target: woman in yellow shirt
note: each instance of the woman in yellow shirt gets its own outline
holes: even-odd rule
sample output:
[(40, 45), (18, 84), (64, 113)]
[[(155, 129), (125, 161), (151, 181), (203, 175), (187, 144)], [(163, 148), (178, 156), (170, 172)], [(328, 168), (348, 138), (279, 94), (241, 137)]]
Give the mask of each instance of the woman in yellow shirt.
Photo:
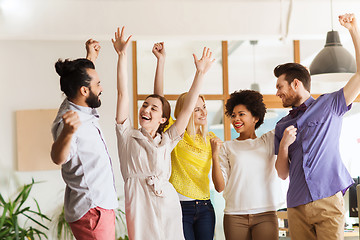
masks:
[[(171, 182), (178, 193), (182, 209), (184, 235), (186, 240), (212, 240), (214, 235), (215, 221), (215, 215), (213, 207), (210, 200), (209, 177), (208, 176), (211, 168), (212, 156), (210, 140), (215, 134), (207, 131), (207, 111), (204, 97), (200, 95), (188, 124), (182, 140), (177, 145), (171, 153), (172, 173), (169, 181)], [(154, 86), (154, 93), (163, 96), (163, 77), (165, 58), (165, 51), (163, 43), (156, 43), (153, 48), (153, 52), (157, 59), (157, 65)], [(182, 93), (177, 100), (174, 114), (175, 120), (182, 109), (185, 97), (187, 93)], [(168, 127), (175, 122), (171, 118)]]

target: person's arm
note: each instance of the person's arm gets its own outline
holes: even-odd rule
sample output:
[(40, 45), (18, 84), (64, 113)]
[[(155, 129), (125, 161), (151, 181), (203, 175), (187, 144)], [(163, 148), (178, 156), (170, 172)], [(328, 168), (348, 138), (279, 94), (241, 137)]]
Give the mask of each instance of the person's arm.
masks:
[(152, 51), (154, 55), (155, 55), (157, 59), (157, 63), (155, 75), (154, 84), (154, 94), (157, 94), (161, 96), (164, 96), (163, 90), (164, 76), (164, 70), (165, 60), (166, 54), (164, 46), (164, 42), (162, 42), (154, 44)]
[(343, 15), (339, 15), (339, 21), (341, 25), (348, 29), (352, 38), (355, 50), (356, 60), (356, 68), (357, 68), (356, 72), (350, 79), (343, 89), (346, 102), (347, 106), (351, 104), (356, 98), (360, 92), (360, 35), (359, 31), (354, 14), (347, 14)]
[(221, 169), (219, 159), (219, 153), (222, 142), (218, 137), (215, 137), (211, 139), (210, 140), (212, 152), (212, 178), (216, 191), (220, 193), (221, 192), (223, 191), (225, 187), (225, 183)]
[(188, 123), (190, 117), (193, 111), (199, 95), (203, 81), (205, 75), (211, 67), (211, 66), (215, 59), (211, 59), (212, 57), (212, 52), (210, 52), (210, 49), (205, 47), (203, 51), (202, 57), (199, 61), (194, 53), (193, 55), (196, 68), (196, 72), (195, 77), (189, 91), (184, 100), (184, 107), (179, 114), (175, 123), (173, 124), (175, 125), (179, 135), (183, 134), (185, 130)]
[(61, 132), (58, 137), (52, 145), (51, 152), (51, 157), (54, 163), (58, 165), (65, 163), (70, 153), (72, 137), (78, 128), (81, 124), (80, 120), (77, 113), (74, 111), (68, 111), (62, 116), (64, 126)]
[(97, 58), (101, 47), (100, 46), (99, 42), (95, 40), (91, 39), (88, 39), (85, 44), (86, 48), (86, 52), (87, 52), (86, 58), (94, 63), (96, 63), (95, 62)]
[(289, 176), (289, 160), (288, 149), (291, 144), (296, 140), (296, 135), (297, 129), (292, 125), (291, 125), (284, 130), (283, 136), (280, 142), (279, 147), (277, 158), (275, 163), (275, 167), (277, 171), (279, 177), (284, 180)]
[(113, 38), (112, 41), (115, 50), (118, 55), (117, 72), (117, 99), (116, 120), (117, 124), (122, 124), (128, 118), (129, 114), (129, 96), (127, 83), (128, 79), (127, 68), (127, 57), (126, 50), (129, 44), (130, 40), (132, 36), (130, 35), (125, 41), (124, 30), (125, 27), (122, 26), (121, 33), (119, 27), (115, 33), (115, 41)]

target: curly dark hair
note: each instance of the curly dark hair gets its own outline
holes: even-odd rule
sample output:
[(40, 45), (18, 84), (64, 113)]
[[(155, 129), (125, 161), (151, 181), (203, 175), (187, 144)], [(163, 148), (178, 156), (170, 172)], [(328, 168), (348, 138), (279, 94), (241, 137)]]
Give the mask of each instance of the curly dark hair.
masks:
[(245, 106), (251, 113), (253, 116), (258, 118), (259, 119), (255, 126), (255, 130), (256, 129), (264, 122), (264, 117), (266, 112), (266, 108), (264, 103), (263, 100), (263, 96), (259, 92), (252, 90), (240, 90), (232, 93), (227, 101), (225, 105), (225, 114), (229, 117), (233, 114), (233, 110), (236, 106), (241, 104)]

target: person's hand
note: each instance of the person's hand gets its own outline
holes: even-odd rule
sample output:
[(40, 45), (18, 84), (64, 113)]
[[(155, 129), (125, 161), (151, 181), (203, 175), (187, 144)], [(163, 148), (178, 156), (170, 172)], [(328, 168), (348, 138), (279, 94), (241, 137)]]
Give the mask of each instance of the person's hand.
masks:
[(158, 60), (163, 59), (166, 57), (166, 54), (164, 46), (164, 42), (159, 42), (161, 43), (155, 43), (153, 47), (152, 52), (154, 54)]
[(339, 16), (339, 20), (340, 24), (349, 30), (355, 29), (355, 27), (357, 27), (356, 19), (354, 14), (344, 14)]
[(219, 154), (220, 148), (221, 147), (223, 143), (221, 139), (217, 137), (213, 137), (215, 138), (211, 138), (210, 141), (212, 152), (213, 157), (214, 155), (217, 156)]
[(123, 26), (120, 33), (120, 28), (118, 27), (116, 32), (115, 33), (115, 41), (113, 38), (112, 41), (115, 51), (120, 55), (121, 54), (125, 54), (129, 43), (132, 36), (131, 34), (125, 41), (124, 31), (125, 27)]
[(86, 48), (87, 54), (86, 58), (89, 60), (94, 62), (97, 58), (101, 47), (100, 46), (99, 42), (95, 40), (91, 39), (88, 39), (85, 44)]
[(71, 110), (67, 112), (62, 116), (62, 117), (64, 124), (63, 131), (67, 134), (71, 134), (75, 133), (78, 128), (81, 124), (81, 122), (77, 113), (77, 112)]
[(198, 60), (195, 54), (193, 54), (195, 64), (197, 71), (199, 71), (205, 74), (210, 68), (215, 60), (216, 59), (211, 59), (212, 57), (212, 53), (209, 48), (205, 47), (204, 48), (203, 53), (201, 59)]
[(296, 140), (297, 128), (296, 128), (292, 125), (288, 127), (284, 130), (283, 136), (280, 143), (283, 147), (288, 147)]

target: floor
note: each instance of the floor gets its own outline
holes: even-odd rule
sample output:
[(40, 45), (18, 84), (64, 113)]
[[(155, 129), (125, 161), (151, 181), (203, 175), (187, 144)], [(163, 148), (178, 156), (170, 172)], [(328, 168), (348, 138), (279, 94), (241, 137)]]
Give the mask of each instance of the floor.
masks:
[[(353, 236), (351, 237), (345, 237), (345, 240), (359, 240), (359, 237)], [(279, 240), (291, 240), (291, 238), (289, 237), (279, 237)]]

